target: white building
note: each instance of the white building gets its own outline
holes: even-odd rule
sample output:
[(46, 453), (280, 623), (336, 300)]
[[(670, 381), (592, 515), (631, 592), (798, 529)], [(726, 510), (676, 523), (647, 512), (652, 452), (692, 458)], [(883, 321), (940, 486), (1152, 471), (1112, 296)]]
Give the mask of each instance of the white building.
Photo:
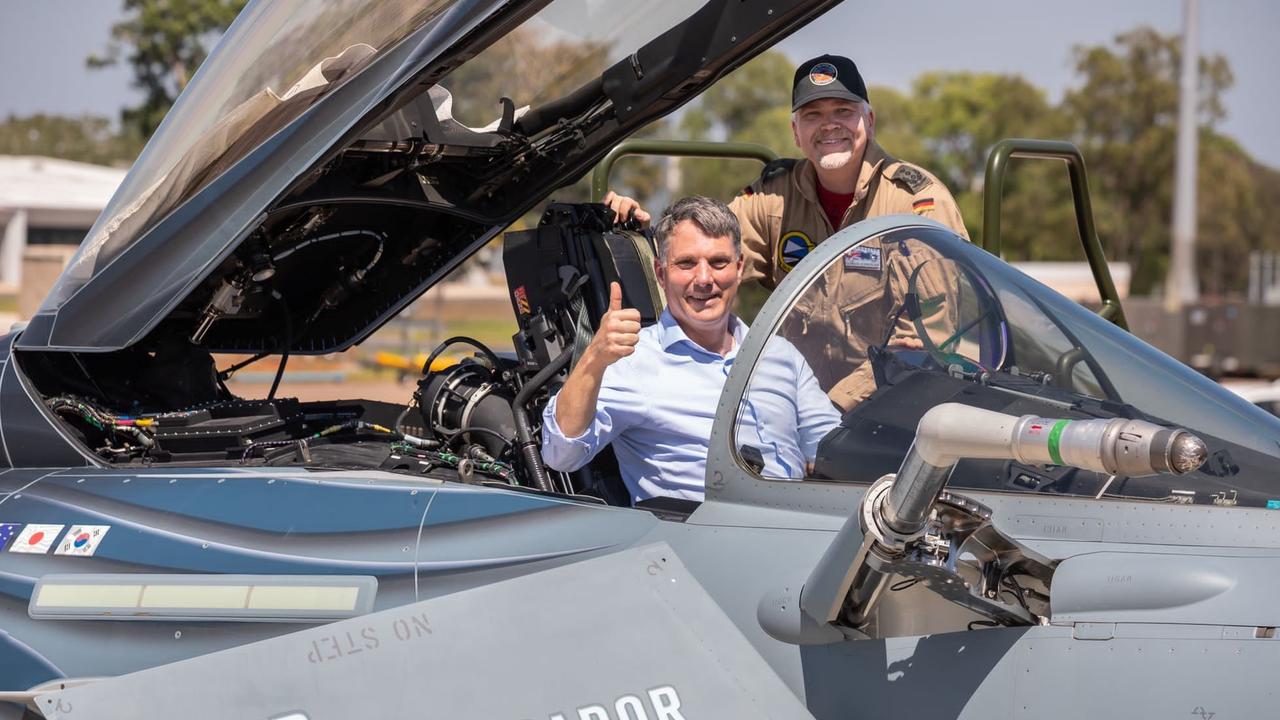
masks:
[(28, 246), (78, 246), (125, 176), (125, 170), (66, 160), (29, 156), (0, 156), (0, 285), (12, 292), (23, 283), (23, 258)]
[[(1084, 304), (1101, 304), (1101, 298), (1090, 267), (1087, 262), (1015, 262), (1011, 264), (1017, 269), (1074, 301)], [(1122, 301), (1129, 296), (1131, 269), (1128, 262), (1109, 262), (1108, 267), (1119, 297)]]

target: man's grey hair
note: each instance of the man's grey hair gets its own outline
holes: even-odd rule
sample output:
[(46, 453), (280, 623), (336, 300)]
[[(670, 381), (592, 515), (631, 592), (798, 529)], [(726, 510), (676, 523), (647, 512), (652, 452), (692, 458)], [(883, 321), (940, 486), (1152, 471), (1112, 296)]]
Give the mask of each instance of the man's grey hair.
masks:
[(692, 222), (703, 233), (712, 238), (727, 237), (732, 239), (735, 257), (742, 256), (740, 224), (738, 218), (726, 204), (718, 200), (702, 196), (690, 196), (678, 200), (665, 210), (653, 229), (653, 234), (657, 247), (659, 261), (666, 262), (670, 235), (679, 223), (686, 220)]

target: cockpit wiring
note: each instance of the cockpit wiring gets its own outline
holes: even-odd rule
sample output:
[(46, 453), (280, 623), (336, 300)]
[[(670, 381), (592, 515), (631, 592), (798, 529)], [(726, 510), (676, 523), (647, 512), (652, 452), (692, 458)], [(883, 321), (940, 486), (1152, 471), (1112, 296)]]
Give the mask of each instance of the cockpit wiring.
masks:
[[(72, 396), (56, 396), (47, 402), (49, 409), (56, 414), (78, 418), (114, 439), (124, 438), (133, 440), (144, 452), (155, 446), (154, 436), (146, 429), (154, 425), (154, 420), (150, 418), (122, 416), (115, 416)], [(103, 450), (116, 454), (129, 451), (128, 447), (107, 445)]]

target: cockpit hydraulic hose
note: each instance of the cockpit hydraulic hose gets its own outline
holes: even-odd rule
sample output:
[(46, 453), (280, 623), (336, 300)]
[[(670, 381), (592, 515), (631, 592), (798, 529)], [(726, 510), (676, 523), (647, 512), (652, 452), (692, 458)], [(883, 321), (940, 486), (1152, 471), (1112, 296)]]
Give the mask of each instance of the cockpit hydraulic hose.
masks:
[(511, 403), (520, 447), (519, 451), (527, 471), (538, 490), (546, 492), (552, 491), (550, 478), (542, 461), (538, 445), (533, 436), (531, 424), (528, 417), (527, 404), (534, 394), (554, 376), (568, 366), (573, 354), (573, 348), (569, 347), (525, 383)]

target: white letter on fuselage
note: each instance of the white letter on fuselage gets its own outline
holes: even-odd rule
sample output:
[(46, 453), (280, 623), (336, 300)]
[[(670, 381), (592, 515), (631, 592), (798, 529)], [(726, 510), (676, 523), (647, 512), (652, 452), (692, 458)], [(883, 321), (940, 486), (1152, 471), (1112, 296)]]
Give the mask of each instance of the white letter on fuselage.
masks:
[(611, 720), (605, 707), (597, 705), (583, 707), (578, 709), (579, 720)]
[(664, 686), (648, 690), (648, 694), (655, 712), (655, 720), (686, 720), (679, 710), (681, 704), (674, 686)]
[(615, 713), (618, 720), (649, 720), (641, 699), (633, 695), (620, 697), (615, 703)]

